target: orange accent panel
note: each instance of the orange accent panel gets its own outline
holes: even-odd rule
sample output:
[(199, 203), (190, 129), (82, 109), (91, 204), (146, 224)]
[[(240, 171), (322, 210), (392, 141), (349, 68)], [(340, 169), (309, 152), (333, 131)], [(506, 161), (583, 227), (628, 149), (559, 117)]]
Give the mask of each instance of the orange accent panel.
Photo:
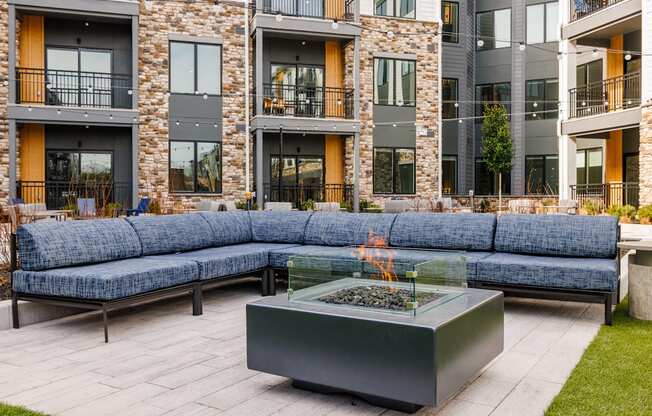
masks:
[[(325, 135), (325, 181), (326, 185), (344, 185), (344, 142), (342, 137), (335, 135)], [(326, 198), (327, 202), (338, 202), (342, 200), (344, 195), (337, 195), (343, 191), (326, 192)]]
[(326, 0), (325, 9), (327, 19), (328, 18), (337, 20), (344, 18), (345, 11), (345, 7), (344, 0)]
[[(38, 69), (44, 69), (45, 65), (44, 30), (44, 16), (24, 15), (21, 20), (19, 62), (21, 68)], [(45, 93), (45, 79), (43, 74), (37, 73), (24, 75), (20, 82), (20, 102), (39, 103), (44, 103)]]
[[(325, 86), (328, 88), (344, 88), (344, 60), (342, 48), (340, 42), (336, 41), (325, 41)], [(340, 96), (341, 92), (334, 92), (326, 91), (326, 117), (332, 117), (345, 118), (344, 96)]]
[(609, 137), (606, 142), (606, 183), (622, 182), (623, 176), (623, 139), (622, 130), (609, 132)]
[[(612, 78), (622, 76), (624, 73), (624, 57), (622, 52), (607, 52), (607, 78)], [(608, 96), (607, 100), (609, 104), (609, 110), (612, 111), (622, 108), (624, 93), (624, 83), (614, 83), (607, 91)], [(610, 48), (613, 50), (617, 50), (622, 51), (624, 47), (624, 36), (621, 34), (610, 39)]]
[[(45, 134), (44, 125), (40, 124), (24, 124), (20, 131), (20, 147), (19, 151), (20, 161), (20, 181), (45, 181)], [(36, 187), (28, 187), (24, 193), (23, 197), (24, 203), (44, 203), (45, 199), (44, 190)]]

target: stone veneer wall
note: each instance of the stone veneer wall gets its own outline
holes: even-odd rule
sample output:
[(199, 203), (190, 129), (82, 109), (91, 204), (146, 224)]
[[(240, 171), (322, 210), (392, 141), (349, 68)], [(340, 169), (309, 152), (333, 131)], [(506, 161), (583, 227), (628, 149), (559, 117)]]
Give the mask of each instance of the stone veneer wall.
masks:
[[(374, 54), (383, 53), (406, 54), (415, 54), (417, 58), (416, 120), (417, 124), (416, 151), (416, 191), (415, 198), (431, 198), (437, 195), (439, 170), (438, 165), (439, 143), (438, 112), (438, 48), (441, 40), (434, 34), (439, 26), (435, 23), (403, 19), (366, 16), (361, 16), (361, 24), (362, 28), (360, 54), (360, 119), (361, 123), (360, 154), (361, 159), (360, 180), (361, 197), (381, 204), (392, 196), (373, 195), (373, 114)], [(347, 87), (352, 88), (353, 43), (345, 48), (346, 75)], [(349, 180), (348, 171), (352, 176), (353, 167), (352, 146), (347, 143), (346, 150), (347, 154), (346, 161), (347, 180)], [(397, 34), (391, 39), (386, 35), (389, 30)], [(421, 136), (419, 132), (428, 132)]]
[(8, 203), (9, 187), (9, 160), (8, 137), (7, 105), (9, 80), (8, 79), (8, 4), (6, 0), (1, 0), (0, 3), (0, 98), (0, 200), (0, 204), (4, 205)]
[(639, 158), (639, 200), (641, 206), (645, 205), (652, 204), (652, 102), (642, 107), (640, 131)]
[[(139, 137), (139, 182), (140, 192), (161, 200), (163, 208), (168, 209), (175, 205), (193, 206), (200, 198), (208, 197), (241, 200), (245, 197), (245, 145), (246, 135), (243, 130), (244, 122), (244, 42), (244, 7), (221, 2), (216, 6), (212, 0), (191, 2), (154, 1), (141, 4), (139, 27), (139, 106), (140, 116)], [(220, 196), (171, 194), (169, 190), (168, 173), (169, 149), (168, 124), (168, 99), (169, 41), (167, 36), (172, 33), (200, 37), (220, 38), (222, 42), (223, 139), (222, 144), (222, 164), (223, 192)]]

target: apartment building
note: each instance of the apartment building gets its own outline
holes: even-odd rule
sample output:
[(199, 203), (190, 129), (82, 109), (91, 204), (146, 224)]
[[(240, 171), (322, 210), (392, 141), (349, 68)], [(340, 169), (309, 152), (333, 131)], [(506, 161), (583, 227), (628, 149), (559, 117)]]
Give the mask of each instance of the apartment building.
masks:
[(482, 160), (482, 126), (483, 104), (503, 104), (511, 115), (510, 119), (514, 153), (513, 167), (510, 175), (504, 175), (502, 192), (515, 195), (538, 194), (558, 194), (558, 142), (557, 138), (558, 98), (559, 3), (554, 1), (509, 0), (455, 0), (442, 2), (443, 38), (443, 66), (442, 77), (443, 123), (442, 178), (444, 194), (466, 194), (472, 189), (476, 195), (492, 195), (497, 193), (498, 181), (486, 168)]
[[(652, 2), (648, 0), (580, 0), (561, 2), (560, 94), (562, 98), (559, 147), (560, 171), (560, 197), (565, 198), (601, 198), (605, 205), (618, 204), (648, 204), (652, 202), (652, 151), (650, 133), (650, 101), (652, 97), (652, 64), (650, 54)], [(579, 149), (587, 142), (595, 143), (585, 154)]]
[(2, 32), (9, 35), (0, 39), (0, 54), (8, 56), (0, 64), (0, 131), (4, 171), (0, 183), (2, 200), (16, 198), (60, 208), (78, 197), (102, 197), (122, 205), (135, 205), (143, 195), (158, 199), (165, 208), (175, 205), (192, 206), (201, 198), (244, 200), (248, 191), (254, 191), (260, 207), (265, 201), (289, 201), (298, 205), (306, 200), (355, 203), (361, 198), (378, 201), (398, 195), (427, 197), (439, 194), (439, 3), (419, 0), (258, 0), (254, 3), (218, 1), (4, 0), (0, 3)]

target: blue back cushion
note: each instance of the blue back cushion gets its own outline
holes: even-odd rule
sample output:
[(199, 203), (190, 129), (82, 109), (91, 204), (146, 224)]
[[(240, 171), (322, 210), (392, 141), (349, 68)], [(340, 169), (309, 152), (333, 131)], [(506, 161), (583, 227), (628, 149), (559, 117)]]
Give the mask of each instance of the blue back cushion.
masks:
[(311, 212), (293, 211), (288, 211), (284, 212), (278, 211), (251, 211), (250, 215), (252, 227), (252, 233), (253, 241), (258, 242), (281, 243), (303, 244), (306, 226), (311, 215)]
[(137, 233), (141, 243), (144, 255), (149, 255), (180, 252), (204, 248), (213, 246), (215, 242), (214, 235), (207, 221), (198, 214), (180, 214), (176, 215), (139, 216), (127, 218)]
[(496, 251), (523, 254), (575, 257), (610, 258), (616, 258), (616, 245), (619, 238), (618, 222), (616, 218), (609, 216), (577, 216), (555, 215), (501, 215), (498, 220), (495, 243)]
[(392, 224), (396, 218), (396, 214), (380, 214), (362, 213), (358, 214), (338, 213), (314, 213), (310, 219), (306, 228), (305, 240), (305, 244), (314, 245), (339, 246), (358, 245), (365, 245), (371, 238), (380, 239), (388, 244)]
[(68, 266), (103, 262), (140, 256), (142, 251), (139, 239), (132, 227), (122, 219), (104, 219), (100, 220), (68, 221), (62, 222), (44, 222), (22, 225), (17, 230), (19, 257), (22, 270), (36, 271)]
[(397, 247), (481, 251), (491, 251), (493, 247), (494, 234), (496, 226), (496, 217), (492, 214), (472, 214), (404, 213), (398, 215), (391, 230), (390, 245)]
[(234, 244), (247, 243), (252, 241), (251, 223), (248, 211), (219, 211), (217, 212), (203, 212), (199, 214), (208, 222), (213, 233), (215, 241), (215, 246), (222, 246)]

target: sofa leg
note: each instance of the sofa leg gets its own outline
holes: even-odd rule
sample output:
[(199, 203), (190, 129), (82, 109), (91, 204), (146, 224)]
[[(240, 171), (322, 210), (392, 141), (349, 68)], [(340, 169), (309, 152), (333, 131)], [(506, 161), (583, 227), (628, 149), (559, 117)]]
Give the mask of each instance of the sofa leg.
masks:
[(105, 343), (109, 343), (108, 326), (108, 312), (105, 306), (103, 306), (102, 309), (103, 324), (104, 328), (104, 333)]
[(18, 304), (18, 296), (16, 292), (12, 292), (12, 316), (13, 328), (15, 329), (19, 329), (20, 327), (19, 315)]
[(607, 325), (611, 326), (613, 321), (613, 294), (607, 294), (605, 298), (605, 325)]
[(276, 285), (275, 274), (274, 269), (270, 268), (266, 271), (268, 271), (268, 289), (267, 291), (269, 296), (275, 296), (276, 294)]
[(193, 316), (198, 316), (203, 314), (203, 297), (202, 288), (200, 284), (195, 286), (192, 292), (192, 300)]
[(261, 286), (261, 296), (265, 297), (269, 295), (269, 269), (265, 269), (262, 273)]

